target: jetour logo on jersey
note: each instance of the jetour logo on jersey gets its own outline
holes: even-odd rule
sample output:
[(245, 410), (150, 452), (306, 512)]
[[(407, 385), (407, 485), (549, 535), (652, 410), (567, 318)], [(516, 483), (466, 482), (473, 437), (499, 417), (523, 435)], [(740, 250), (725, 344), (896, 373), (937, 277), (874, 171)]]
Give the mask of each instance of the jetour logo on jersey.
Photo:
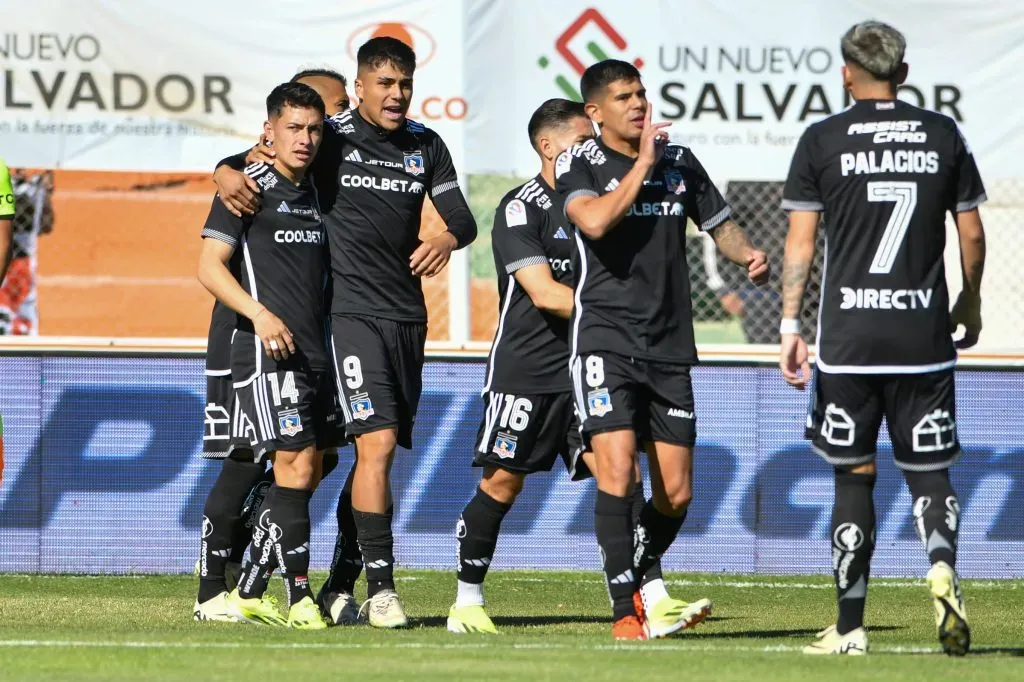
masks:
[(571, 271), (571, 259), (565, 259), (549, 258), (549, 263), (552, 270), (556, 272), (567, 272)]
[(933, 289), (882, 289), (839, 287), (843, 298), (840, 306), (840, 310), (858, 309), (909, 310), (928, 309), (933, 298)]
[(352, 174), (340, 175), (340, 183), (342, 187), (351, 188), (362, 188), (404, 193), (422, 194), (425, 186), (420, 182), (401, 179), (382, 178)]

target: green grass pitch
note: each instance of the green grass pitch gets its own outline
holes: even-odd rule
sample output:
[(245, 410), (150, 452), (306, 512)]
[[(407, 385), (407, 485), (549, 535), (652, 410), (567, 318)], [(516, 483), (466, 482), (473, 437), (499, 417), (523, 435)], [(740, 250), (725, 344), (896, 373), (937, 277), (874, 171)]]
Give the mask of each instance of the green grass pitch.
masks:
[(937, 651), (930, 599), (922, 581), (877, 579), (870, 586), (868, 617), (872, 654), (864, 658), (810, 658), (798, 650), (834, 618), (833, 591), (828, 577), (669, 575), (669, 591), (682, 598), (711, 597), (715, 603), (714, 616), (699, 627), (666, 640), (617, 644), (611, 640), (607, 596), (598, 573), (493, 571), (487, 582), (488, 609), (502, 633), (495, 637), (450, 635), (443, 626), (454, 592), (454, 575), (440, 572), (401, 571), (398, 585), (414, 624), (406, 631), (376, 631), (362, 625), (311, 633), (247, 625), (196, 623), (190, 620), (195, 581), (191, 576), (104, 577), (0, 576), (0, 680), (128, 680), (163, 681), (363, 679), (390, 682), (401, 680), (623, 680), (844, 680), (1024, 680), (1024, 585), (1018, 581), (963, 581), (973, 632), (974, 654), (954, 660)]

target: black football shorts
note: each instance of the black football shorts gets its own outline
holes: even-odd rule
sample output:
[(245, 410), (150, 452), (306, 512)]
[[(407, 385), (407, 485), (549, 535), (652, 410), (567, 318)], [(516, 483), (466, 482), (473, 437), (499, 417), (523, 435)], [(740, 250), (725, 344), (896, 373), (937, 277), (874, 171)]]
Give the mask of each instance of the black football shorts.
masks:
[(576, 415), (572, 396), (568, 393), (524, 395), (488, 391), (483, 397), (485, 409), (477, 437), (473, 466), (495, 466), (509, 471), (526, 474), (551, 470), (556, 458), (561, 458), (572, 480), (582, 480), (592, 475), (582, 459), (583, 444), (579, 421)]
[(397, 443), (404, 448), (412, 448), (412, 433), (421, 392), (426, 335), (426, 324), (402, 322), (361, 315), (336, 315), (331, 316), (331, 347), (335, 368), (335, 378), (340, 396), (348, 437), (393, 428), (397, 429)]
[(628, 429), (633, 430), (640, 441), (655, 441), (692, 447), (696, 440), (695, 408), (689, 366), (637, 359), (611, 352), (601, 351), (576, 357), (572, 364), (572, 376), (577, 409), (582, 418), (584, 435), (588, 439), (598, 433)]
[(892, 444), (895, 463), (902, 469), (912, 471), (930, 471), (948, 468), (960, 456), (955, 417), (954, 371), (949, 369), (931, 373), (875, 375), (815, 373), (812, 401), (808, 416), (806, 436), (820, 455), (833, 466), (853, 466), (875, 461), (876, 443), (882, 418), (886, 419)]

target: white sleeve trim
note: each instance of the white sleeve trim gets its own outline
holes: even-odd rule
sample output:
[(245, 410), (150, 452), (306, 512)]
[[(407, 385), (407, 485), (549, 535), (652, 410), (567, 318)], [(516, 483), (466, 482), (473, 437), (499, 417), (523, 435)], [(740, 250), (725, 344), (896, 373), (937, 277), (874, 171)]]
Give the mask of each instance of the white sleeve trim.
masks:
[(781, 203), (781, 208), (785, 211), (797, 211), (820, 212), (824, 212), (824, 207), (821, 202), (811, 201), (800, 201), (787, 199), (783, 199)]
[(584, 189), (578, 189), (571, 192), (567, 195), (563, 203), (563, 214), (568, 220), (569, 217), (566, 211), (569, 204), (573, 199), (586, 196), (589, 197), (597, 197), (599, 196), (597, 192), (591, 189), (582, 188)]
[(549, 264), (548, 259), (542, 256), (532, 256), (514, 261), (506, 265), (506, 274), (512, 274), (518, 270), (532, 265)]
[(453, 189), (457, 189), (459, 186), (457, 181), (451, 181), (439, 184), (431, 189), (431, 198), (435, 198), (439, 195)]
[(987, 200), (987, 195), (983, 192), (974, 199), (957, 203), (955, 209), (957, 213), (966, 212), (975, 209)]
[(207, 238), (212, 238), (223, 242), (231, 246), (237, 246), (237, 239), (234, 237), (225, 233), (209, 228), (204, 228), (201, 234), (202, 237)]
[(731, 214), (731, 208), (727, 206), (700, 225), (700, 230), (706, 232), (718, 226), (727, 220)]

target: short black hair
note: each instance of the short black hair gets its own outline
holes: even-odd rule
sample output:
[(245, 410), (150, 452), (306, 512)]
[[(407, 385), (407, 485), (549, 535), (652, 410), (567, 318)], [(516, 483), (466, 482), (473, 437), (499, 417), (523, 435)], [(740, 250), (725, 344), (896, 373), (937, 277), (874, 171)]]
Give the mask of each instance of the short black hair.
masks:
[(275, 87), (267, 97), (266, 102), (268, 118), (279, 117), (286, 106), (301, 108), (316, 108), (323, 118), (325, 114), (325, 105), (319, 94), (312, 88), (306, 84), (295, 82), (286, 82)]
[(587, 117), (582, 103), (560, 98), (552, 98), (541, 104), (532, 115), (528, 124), (528, 134), (532, 145), (536, 148), (537, 139), (543, 130), (564, 125), (577, 117)]
[(291, 82), (298, 82), (305, 78), (314, 77), (324, 77), (333, 79), (339, 82), (344, 87), (348, 87), (347, 79), (340, 73), (331, 69), (325, 68), (308, 68), (298, 72), (291, 78)]
[(395, 38), (384, 36), (372, 38), (363, 44), (357, 51), (357, 68), (367, 67), (377, 69), (389, 63), (393, 64), (397, 69), (409, 75), (414, 73), (416, 66), (416, 58), (413, 49), (403, 42)]
[(611, 84), (618, 81), (629, 81), (642, 79), (640, 73), (634, 65), (620, 60), (608, 59), (595, 63), (586, 69), (581, 78), (580, 90), (585, 102), (592, 102), (602, 90)]

